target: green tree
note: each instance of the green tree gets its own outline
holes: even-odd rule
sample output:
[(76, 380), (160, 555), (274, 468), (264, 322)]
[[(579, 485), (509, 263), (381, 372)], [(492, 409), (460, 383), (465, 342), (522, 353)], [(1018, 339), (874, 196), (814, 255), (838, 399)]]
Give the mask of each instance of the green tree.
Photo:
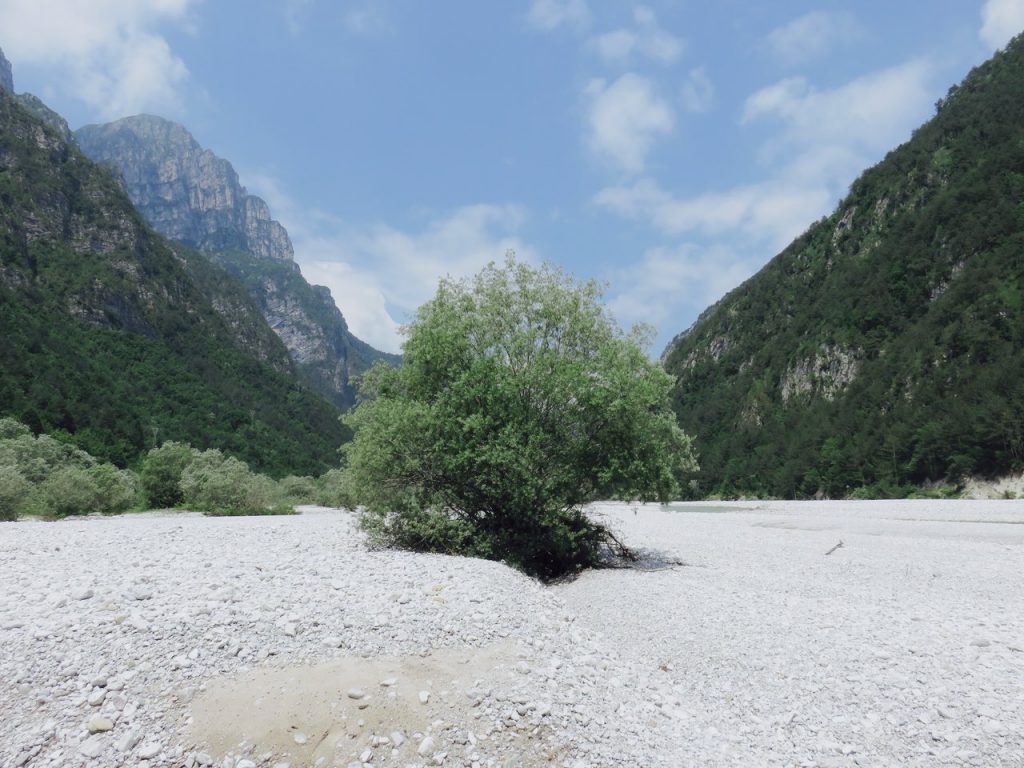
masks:
[(12, 521), (16, 519), (32, 489), (31, 485), (21, 474), (15, 466), (0, 464), (0, 521)]
[(147, 505), (151, 508), (171, 508), (181, 504), (183, 497), (180, 482), (183, 471), (198, 456), (198, 451), (186, 444), (169, 441), (148, 452), (140, 474), (140, 481)]
[(667, 500), (678, 492), (678, 476), (696, 467), (688, 437), (678, 428), (668, 401), (673, 379), (646, 357), (647, 328), (624, 334), (600, 304), (601, 288), (594, 282), (578, 283), (553, 267), (532, 268), (510, 257), (502, 268), (491, 264), (471, 281), (446, 280), (405, 330), (402, 368), (375, 367), (363, 383), (368, 398), (345, 420), (355, 432), (354, 442), (344, 447), (355, 500), (365, 507), (364, 525), (386, 543), (416, 549), (454, 552), (505, 560), (531, 574), (548, 579), (594, 563), (612, 534), (584, 514), (582, 504), (600, 498)]

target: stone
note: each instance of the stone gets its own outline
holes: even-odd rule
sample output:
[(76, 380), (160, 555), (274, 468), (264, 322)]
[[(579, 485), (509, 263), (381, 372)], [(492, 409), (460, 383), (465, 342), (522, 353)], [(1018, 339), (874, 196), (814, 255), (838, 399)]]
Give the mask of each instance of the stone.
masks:
[(85, 756), (96, 759), (103, 752), (106, 745), (106, 740), (99, 736), (93, 736), (79, 744), (79, 752)]
[(90, 588), (81, 588), (72, 591), (71, 596), (72, 600), (80, 601), (92, 598), (94, 595), (94, 591)]
[(427, 704), (431, 694), (427, 691), (420, 691), (418, 695), (419, 702), (422, 704)]
[(119, 738), (115, 745), (118, 751), (124, 753), (128, 752), (138, 744), (142, 737), (141, 732), (137, 729), (130, 729)]
[(381, 687), (391, 687), (397, 684), (397, 678), (393, 677), (388, 677), (380, 682)]
[(87, 703), (93, 706), (100, 706), (106, 697), (106, 690), (101, 688), (97, 688), (87, 697)]
[(360, 754), (359, 759), (362, 763), (367, 763), (371, 762), (373, 757), (373, 753), (371, 749), (367, 748)]
[(417, 751), (419, 755), (424, 756), (428, 755), (434, 750), (435, 742), (432, 736), (426, 736), (421, 741)]
[(305, 745), (308, 741), (308, 737), (303, 733), (299, 732), (294, 734), (293, 739), (296, 744), (301, 745)]
[(991, 644), (989, 640), (982, 638), (971, 641), (971, 646), (982, 648), (991, 646)]
[(364, 699), (367, 694), (363, 689), (359, 688), (350, 688), (347, 692), (348, 698), (356, 700)]
[(248, 759), (242, 759), (235, 764), (235, 768), (257, 768), (257, 763), (252, 760)]
[(148, 760), (157, 756), (162, 751), (162, 745), (155, 742), (149, 742), (144, 744), (139, 748), (138, 757), (143, 760)]
[(404, 743), (406, 739), (404, 735), (401, 731), (392, 731), (389, 735), (391, 742), (397, 747), (401, 747)]
[(90, 733), (95, 733), (106, 732), (112, 730), (115, 724), (108, 718), (94, 718), (89, 721), (87, 728)]

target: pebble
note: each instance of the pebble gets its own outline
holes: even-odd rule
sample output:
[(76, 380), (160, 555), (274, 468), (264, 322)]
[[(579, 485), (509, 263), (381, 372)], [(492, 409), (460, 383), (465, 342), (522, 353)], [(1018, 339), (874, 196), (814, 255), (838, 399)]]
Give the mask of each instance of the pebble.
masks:
[(73, 600), (80, 601), (86, 600), (92, 598), (94, 595), (94, 591), (90, 588), (82, 588), (72, 591), (70, 596)]
[(100, 706), (105, 700), (107, 693), (105, 689), (97, 688), (87, 697), (87, 703), (93, 706)]
[(434, 749), (435, 743), (433, 737), (427, 736), (421, 740), (417, 751), (419, 755), (424, 756), (430, 754)]
[(424, 690), (419, 692), (418, 697), (420, 704), (427, 704), (430, 698), (430, 693)]
[(348, 698), (356, 700), (364, 699), (367, 694), (363, 689), (359, 688), (350, 688), (347, 692)]
[(142, 745), (139, 749), (137, 755), (141, 760), (147, 760), (155, 757), (162, 751), (162, 745), (155, 742), (150, 742)]
[(112, 730), (115, 724), (110, 719), (104, 718), (94, 718), (89, 721), (87, 728), (89, 732), (92, 733), (106, 732)]
[(304, 733), (296, 732), (293, 737), (294, 742), (299, 745), (305, 745), (308, 741), (308, 737)]
[(105, 739), (99, 736), (92, 736), (79, 745), (79, 752), (87, 757), (96, 758), (103, 752), (107, 743)]

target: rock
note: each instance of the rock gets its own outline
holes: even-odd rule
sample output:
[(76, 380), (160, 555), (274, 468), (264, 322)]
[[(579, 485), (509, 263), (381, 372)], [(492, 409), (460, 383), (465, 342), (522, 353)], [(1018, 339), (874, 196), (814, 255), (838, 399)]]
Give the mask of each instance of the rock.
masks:
[(389, 735), (391, 742), (397, 747), (401, 747), (404, 743), (406, 739), (404, 735), (401, 731), (392, 731)]
[(115, 745), (118, 751), (125, 753), (129, 752), (141, 740), (142, 736), (141, 732), (137, 729), (133, 728), (122, 735), (118, 740)]
[(72, 591), (70, 596), (73, 600), (80, 601), (92, 598), (94, 595), (94, 591), (90, 588), (81, 588)]
[(359, 760), (363, 763), (367, 763), (371, 762), (373, 757), (373, 753), (371, 749), (366, 749), (359, 755)]
[(143, 760), (148, 760), (157, 756), (162, 751), (162, 745), (155, 742), (148, 742), (141, 746), (138, 751), (138, 757)]
[(197, 764), (201, 766), (209, 766), (213, 765), (214, 760), (209, 754), (204, 752), (199, 752), (195, 757)]
[(420, 756), (425, 756), (431, 753), (434, 749), (435, 743), (433, 737), (427, 736), (421, 740), (417, 751)]
[(991, 646), (991, 644), (989, 640), (982, 638), (971, 641), (971, 646), (982, 648)]
[(388, 677), (380, 682), (381, 687), (391, 687), (397, 684), (397, 678), (393, 677)]
[(87, 697), (87, 703), (93, 706), (100, 706), (106, 697), (106, 690), (101, 688), (97, 688)]
[(249, 759), (242, 759), (235, 764), (235, 768), (257, 768), (257, 763)]
[(350, 688), (347, 692), (348, 698), (356, 700), (364, 699), (367, 694), (363, 689), (359, 688)]
[(97, 758), (104, 751), (106, 744), (106, 740), (99, 736), (92, 736), (79, 745), (79, 752), (85, 756), (91, 758)]
[(294, 734), (293, 739), (296, 744), (301, 745), (305, 745), (308, 741), (308, 737), (303, 733), (299, 732)]
[(420, 691), (418, 695), (419, 702), (422, 704), (427, 704), (431, 694), (427, 691)]
[(94, 687), (102, 688), (107, 687), (108, 683), (108, 679), (106, 675), (99, 674), (101, 675), (94, 676), (90, 682)]
[(90, 733), (95, 733), (106, 732), (112, 730), (115, 724), (108, 718), (94, 718), (89, 721), (87, 728)]

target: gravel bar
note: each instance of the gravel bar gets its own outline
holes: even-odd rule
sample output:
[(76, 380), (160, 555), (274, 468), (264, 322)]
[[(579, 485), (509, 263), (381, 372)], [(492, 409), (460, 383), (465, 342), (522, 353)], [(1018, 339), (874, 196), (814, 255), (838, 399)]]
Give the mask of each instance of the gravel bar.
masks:
[(630, 567), (590, 571), (571, 582), (545, 587), (497, 563), (435, 555), (368, 551), (348, 512), (310, 508), (293, 517), (213, 518), (174, 512), (0, 525), (0, 766), (232, 768), (434, 766), (595, 768), (605, 766), (1024, 766), (1024, 505), (1019, 502), (919, 502), (699, 503), (665, 507), (598, 504), (591, 509), (642, 553)]

